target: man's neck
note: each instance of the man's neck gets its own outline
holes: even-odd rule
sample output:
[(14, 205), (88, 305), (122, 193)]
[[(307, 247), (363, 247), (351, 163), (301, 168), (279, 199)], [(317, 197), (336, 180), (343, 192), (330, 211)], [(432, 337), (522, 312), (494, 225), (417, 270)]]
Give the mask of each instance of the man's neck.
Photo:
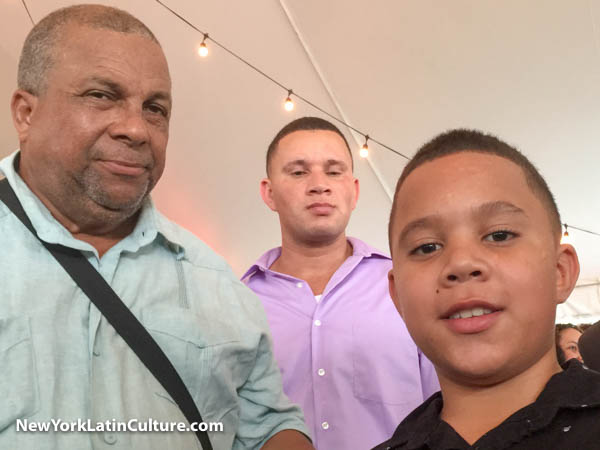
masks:
[(520, 374), (505, 381), (489, 386), (481, 387), (460, 385), (441, 375), (440, 380), (444, 402), (440, 418), (452, 426), (454, 430), (471, 445), (487, 432), (496, 427), (517, 411), (534, 402), (540, 394), (550, 378), (561, 370), (557, 362), (554, 354), (545, 354), (536, 364)]
[(347, 240), (344, 233), (333, 241), (321, 246), (310, 246), (295, 242), (289, 239), (283, 238), (281, 254), (277, 260), (270, 267), (271, 270), (293, 276), (306, 281), (311, 288), (314, 295), (319, 295), (323, 293), (328, 282), (333, 275), (348, 257), (352, 255), (352, 246)]
[[(51, 200), (32, 185), (19, 169), (19, 165), (14, 165), (19, 175), (31, 191), (44, 205), (55, 219), (69, 231), (74, 238), (86, 242), (94, 247), (97, 251), (100, 257), (121, 240), (132, 232), (136, 225), (139, 214), (139, 210), (129, 217), (123, 216), (123, 219), (116, 213), (107, 211), (104, 215), (105, 220), (101, 220), (91, 215), (81, 215), (81, 211), (74, 205), (75, 207), (71, 214), (64, 212), (57, 208)], [(79, 220), (72, 218), (77, 216)], [(67, 203), (66, 206), (73, 206)]]

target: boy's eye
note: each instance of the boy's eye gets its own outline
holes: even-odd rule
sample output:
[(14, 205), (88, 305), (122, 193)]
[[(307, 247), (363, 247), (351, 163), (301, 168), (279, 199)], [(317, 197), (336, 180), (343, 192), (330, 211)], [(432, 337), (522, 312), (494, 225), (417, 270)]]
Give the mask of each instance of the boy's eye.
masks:
[(410, 254), (413, 255), (425, 255), (430, 254), (440, 249), (442, 245), (435, 243), (426, 243), (412, 250)]
[(491, 233), (485, 236), (485, 240), (496, 242), (501, 242), (509, 240), (517, 236), (516, 235), (516, 234), (512, 232), (504, 230), (500, 230)]

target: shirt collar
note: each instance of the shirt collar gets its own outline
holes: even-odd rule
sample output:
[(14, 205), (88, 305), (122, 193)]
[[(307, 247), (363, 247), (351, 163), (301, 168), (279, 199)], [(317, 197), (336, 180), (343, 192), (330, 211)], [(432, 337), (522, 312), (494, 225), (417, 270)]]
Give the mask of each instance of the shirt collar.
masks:
[[(88, 243), (74, 238), (69, 231), (52, 216), (50, 212), (37, 196), (32, 192), (24, 181), (16, 171), (14, 165), (15, 159), (19, 157), (19, 149), (0, 161), (0, 172), (5, 175), (40, 238), (46, 242), (58, 244), (84, 251), (98, 252)], [(170, 222), (157, 211), (150, 196), (144, 202), (141, 208), (139, 217), (132, 233), (116, 245), (123, 245), (123, 250), (136, 251), (140, 248), (151, 243), (160, 235), (164, 240), (165, 246), (175, 253), (178, 258), (183, 257), (184, 253), (183, 247), (178, 240)]]
[[(507, 434), (514, 434), (512, 424), (516, 424), (519, 430), (530, 431), (522, 427), (518, 427), (518, 423), (526, 422), (528, 429), (535, 430), (542, 429), (550, 424), (560, 409), (566, 408), (575, 409), (600, 406), (600, 386), (598, 374), (585, 368), (576, 360), (571, 360), (564, 365), (565, 370), (552, 376), (535, 402), (516, 412), (499, 426), (504, 430), (499, 439), (509, 439)], [(399, 448), (413, 449), (423, 448), (427, 443), (433, 448), (438, 448), (442, 442), (449, 444), (449, 439), (457, 440), (456, 445), (460, 448), (459, 442), (464, 442), (453, 429), (439, 418), (443, 405), (442, 395), (439, 391), (409, 415), (399, 426), (388, 444), (390, 449)], [(487, 437), (493, 438), (491, 434)]]
[[(278, 259), (281, 254), (281, 247), (276, 247), (265, 252), (244, 274), (241, 278), (243, 280), (249, 278), (259, 270), (263, 272), (268, 271), (270, 266)], [(370, 246), (361, 240), (353, 237), (347, 237), (347, 239), (353, 247), (353, 252), (352, 256), (361, 258), (377, 257), (381, 257), (389, 259), (388, 255)]]

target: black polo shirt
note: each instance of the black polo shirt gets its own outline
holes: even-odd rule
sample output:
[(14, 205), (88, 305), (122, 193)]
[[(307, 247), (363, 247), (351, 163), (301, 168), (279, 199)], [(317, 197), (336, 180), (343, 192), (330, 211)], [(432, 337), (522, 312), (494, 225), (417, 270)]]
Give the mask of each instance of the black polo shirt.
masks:
[(497, 427), (488, 432), (472, 445), (468, 444), (451, 426), (439, 418), (443, 403), (441, 393), (436, 393), (404, 419), (390, 439), (373, 450), (497, 450), (507, 449), (516, 450), (600, 450), (600, 373), (584, 368), (576, 359), (566, 362), (565, 370), (553, 375), (535, 402), (517, 411)]

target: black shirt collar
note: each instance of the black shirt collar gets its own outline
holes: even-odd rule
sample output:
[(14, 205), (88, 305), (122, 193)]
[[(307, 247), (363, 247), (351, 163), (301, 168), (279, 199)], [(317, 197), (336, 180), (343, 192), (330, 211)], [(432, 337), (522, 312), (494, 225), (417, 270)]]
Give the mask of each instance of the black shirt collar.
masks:
[[(517, 411), (497, 427), (484, 435), (474, 445), (480, 445), (484, 448), (495, 447), (494, 442), (519, 441), (526, 435), (547, 427), (561, 408), (577, 409), (600, 406), (600, 374), (587, 369), (576, 360), (570, 360), (565, 365), (565, 370), (552, 376), (535, 402)], [(392, 450), (398, 448), (409, 450), (427, 448), (455, 449), (460, 450), (472, 447), (449, 425), (439, 418), (443, 405), (442, 394), (438, 392), (410, 414), (399, 426), (390, 440), (379, 448)]]

